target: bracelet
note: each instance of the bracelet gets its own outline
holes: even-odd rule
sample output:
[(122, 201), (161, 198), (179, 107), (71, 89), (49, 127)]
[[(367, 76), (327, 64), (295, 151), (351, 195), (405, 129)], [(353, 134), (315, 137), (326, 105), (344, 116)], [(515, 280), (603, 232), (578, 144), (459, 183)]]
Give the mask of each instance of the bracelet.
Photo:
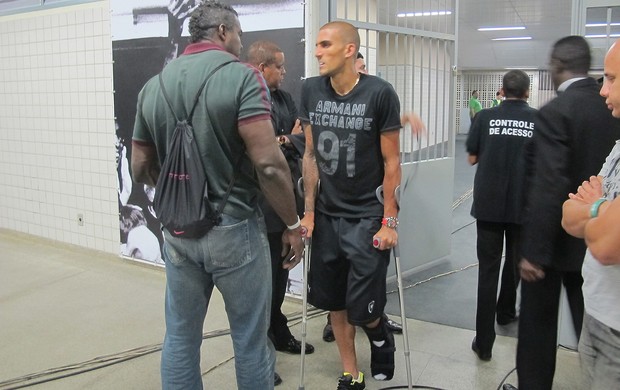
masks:
[(590, 212), (590, 217), (593, 218), (597, 217), (599, 212), (600, 207), (602, 204), (603, 203), (607, 201), (607, 199), (605, 198), (600, 198), (591, 205)]
[(292, 225), (287, 225), (287, 228), (290, 230), (294, 230), (301, 226), (301, 222), (299, 216), (297, 216), (297, 222)]
[(397, 217), (384, 217), (382, 220), (382, 225), (389, 227), (387, 228), (395, 229), (398, 227), (399, 223), (399, 221)]

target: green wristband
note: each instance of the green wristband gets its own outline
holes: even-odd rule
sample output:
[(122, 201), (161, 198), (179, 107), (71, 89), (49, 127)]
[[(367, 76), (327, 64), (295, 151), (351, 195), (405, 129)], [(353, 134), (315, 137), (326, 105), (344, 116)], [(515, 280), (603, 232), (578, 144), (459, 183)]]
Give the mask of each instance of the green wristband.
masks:
[(602, 203), (606, 202), (608, 200), (605, 198), (600, 198), (591, 205), (590, 212), (590, 217), (593, 218), (597, 217), (599, 212), (599, 209)]

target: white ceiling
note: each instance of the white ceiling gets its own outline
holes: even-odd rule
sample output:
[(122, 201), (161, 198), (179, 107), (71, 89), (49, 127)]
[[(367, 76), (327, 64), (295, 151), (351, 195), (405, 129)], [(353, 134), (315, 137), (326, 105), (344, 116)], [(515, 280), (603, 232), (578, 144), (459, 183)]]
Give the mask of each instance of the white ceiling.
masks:
[[(620, 22), (620, 0), (377, 0), (379, 12), (379, 20), (394, 26), (451, 34), (455, 16), (454, 9), (458, 1), (458, 68), (462, 70), (467, 69), (502, 70), (506, 68), (528, 68), (547, 69), (549, 53), (554, 42), (563, 37), (571, 34), (571, 26), (573, 3), (589, 7), (584, 19), (584, 23)], [(590, 39), (593, 55), (593, 68), (600, 69), (604, 55), (608, 48), (617, 38)], [(431, 11), (451, 11), (452, 15), (441, 15), (427, 16), (413, 15), (397, 19), (396, 15), (402, 13), (417, 13)], [(514, 27), (523, 26), (525, 30), (505, 31), (477, 31), (482, 27)], [(531, 36), (532, 40), (512, 41), (494, 41), (493, 38), (502, 38), (516, 36)], [(597, 34), (606, 33), (606, 27), (584, 29), (586, 34)], [(609, 32), (620, 36), (620, 25), (612, 27)], [(358, 1), (361, 5), (365, 0), (338, 0), (344, 2)]]
[[(553, 43), (560, 38), (571, 33), (571, 0), (464, 0), (460, 1), (458, 35), (459, 48), (458, 59), (458, 68), (463, 69), (481, 68), (488, 69), (504, 69), (508, 67), (531, 67), (546, 68), (550, 49)], [(524, 26), (526, 30), (510, 31), (498, 31), (482, 32), (476, 30), (481, 27), (497, 27), (500, 26)], [(510, 37), (513, 36), (531, 36), (533, 40), (521, 41), (493, 41), (492, 38)]]

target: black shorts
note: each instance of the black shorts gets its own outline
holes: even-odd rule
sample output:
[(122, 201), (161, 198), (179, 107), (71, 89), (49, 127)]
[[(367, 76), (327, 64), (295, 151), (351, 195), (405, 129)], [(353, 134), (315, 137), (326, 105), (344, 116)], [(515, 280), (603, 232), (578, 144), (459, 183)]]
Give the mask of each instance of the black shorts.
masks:
[(348, 310), (348, 321), (354, 325), (365, 325), (382, 316), (386, 301), (386, 275), (391, 253), (387, 250), (380, 251), (372, 246), (373, 236), (378, 232), (381, 226), (381, 218), (370, 218), (352, 219), (327, 216), (321, 213), (316, 213), (312, 244), (312, 253), (309, 277), (309, 286), (308, 301), (317, 308), (333, 311)]

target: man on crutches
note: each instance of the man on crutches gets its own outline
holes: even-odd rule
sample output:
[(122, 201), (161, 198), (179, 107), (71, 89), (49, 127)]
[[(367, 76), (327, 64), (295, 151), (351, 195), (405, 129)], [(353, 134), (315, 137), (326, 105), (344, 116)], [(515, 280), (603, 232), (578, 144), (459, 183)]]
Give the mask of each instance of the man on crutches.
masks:
[[(315, 52), (319, 65), (320, 76), (307, 79), (302, 87), (301, 118), (306, 138), (306, 149), (303, 162), (305, 195), (305, 214), (302, 224), (313, 241), (313, 252), (310, 260), (308, 302), (320, 309), (329, 310), (344, 373), (338, 379), (337, 389), (365, 389), (364, 375), (358, 368), (354, 341), (356, 325), (362, 327), (370, 342), (372, 376), (378, 380), (390, 380), (394, 374), (394, 337), (387, 329), (382, 317), (386, 301), (385, 292), (389, 250), (397, 244), (398, 206), (393, 193), (401, 177), (399, 154), (400, 106), (398, 97), (391, 85), (380, 78), (357, 73), (354, 64), (359, 47), (360, 38), (356, 28), (347, 23), (338, 21), (326, 24), (319, 31)], [(385, 190), (385, 202), (381, 205), (374, 192), (381, 184)], [(377, 249), (373, 247), (373, 238), (381, 240)], [(316, 189), (320, 178), (321, 190), (317, 195)]]

